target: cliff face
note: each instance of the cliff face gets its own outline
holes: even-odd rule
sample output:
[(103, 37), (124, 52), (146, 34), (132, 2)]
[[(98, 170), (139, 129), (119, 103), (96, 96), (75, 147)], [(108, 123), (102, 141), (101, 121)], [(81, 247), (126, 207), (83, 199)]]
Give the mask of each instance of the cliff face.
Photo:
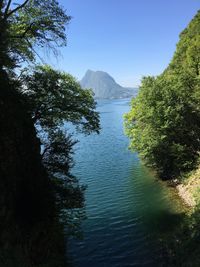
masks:
[(49, 253), (54, 254), (56, 250), (53, 249), (52, 242), (56, 243), (55, 238), (56, 235), (53, 226), (56, 222), (56, 215), (54, 198), (50, 182), (46, 172), (41, 163), (40, 146), (33, 123), (27, 111), (22, 97), (2, 75), (0, 75), (0, 175), (0, 264), (2, 267), (2, 261), (9, 262), (10, 266), (20, 266), (20, 262), (26, 262), (29, 267), (29, 261), (39, 263), (51, 256)]
[(135, 88), (127, 88), (123, 87), (116, 83), (114, 79), (107, 73), (102, 71), (94, 71), (88, 70), (83, 78), (80, 83), (83, 89), (84, 88), (91, 88), (95, 94), (95, 98), (103, 99), (122, 98), (131, 97), (137, 94), (137, 89)]
[(36, 135), (34, 127), (32, 122), (18, 93), (10, 86), (6, 82), (1, 80), (1, 85), (0, 118), (0, 175), (1, 179), (0, 184), (2, 193), (6, 192), (5, 198), (9, 203), (9, 205), (13, 210), (17, 217), (20, 217), (20, 213), (26, 212), (26, 220), (32, 220), (34, 217), (34, 211), (39, 211), (39, 206), (43, 203), (37, 203), (41, 200), (40, 195), (44, 185), (48, 187), (48, 178), (41, 164), (40, 151), (40, 145)]

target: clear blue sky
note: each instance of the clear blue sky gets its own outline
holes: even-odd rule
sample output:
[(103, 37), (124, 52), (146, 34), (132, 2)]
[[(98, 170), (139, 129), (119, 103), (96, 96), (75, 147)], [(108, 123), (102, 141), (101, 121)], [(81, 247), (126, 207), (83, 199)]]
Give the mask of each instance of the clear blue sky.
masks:
[(68, 46), (61, 50), (62, 57), (57, 60), (51, 59), (49, 63), (54, 65), (54, 67), (67, 71), (80, 80), (87, 69), (96, 70), (102, 70), (107, 72), (114, 77), (117, 82), (125, 86), (137, 86), (140, 82), (142, 76), (149, 75), (159, 75), (165, 68), (171, 59), (177, 43), (179, 34), (186, 26), (200, 8), (200, 0), (58, 0), (66, 9), (68, 14), (73, 17), (67, 29), (68, 42)]

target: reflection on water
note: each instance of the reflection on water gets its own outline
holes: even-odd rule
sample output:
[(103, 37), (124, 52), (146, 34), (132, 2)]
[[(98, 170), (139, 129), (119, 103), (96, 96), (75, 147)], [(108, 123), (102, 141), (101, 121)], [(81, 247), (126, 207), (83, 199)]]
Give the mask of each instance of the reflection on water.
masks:
[[(105, 100), (99, 101), (98, 109), (101, 115), (101, 122), (102, 130), (99, 136), (95, 135), (87, 137), (77, 136), (80, 141), (76, 148), (76, 165), (74, 168), (74, 174), (81, 179), (81, 182), (88, 185), (86, 192), (86, 204), (87, 220), (84, 221), (83, 228), (84, 240), (73, 240), (70, 242), (69, 251), (71, 262), (74, 267), (98, 267), (107, 266), (105, 267), (146, 266), (163, 266), (163, 255), (161, 247), (158, 245), (157, 238), (162, 231), (171, 231), (178, 225), (182, 218), (182, 214), (179, 201), (169, 189), (163, 187), (141, 163), (137, 155), (128, 151), (128, 139), (124, 136), (123, 129), (123, 114), (129, 110), (128, 100)], [(170, 193), (173, 200), (173, 207), (170, 198)]]

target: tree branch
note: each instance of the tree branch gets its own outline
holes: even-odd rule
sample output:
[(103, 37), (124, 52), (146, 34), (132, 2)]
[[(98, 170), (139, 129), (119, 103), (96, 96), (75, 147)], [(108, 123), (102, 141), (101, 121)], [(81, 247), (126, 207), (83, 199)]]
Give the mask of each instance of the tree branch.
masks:
[(41, 112), (40, 114), (39, 109), (35, 109), (37, 110), (35, 111), (33, 116), (32, 118), (34, 125), (41, 117)]
[(31, 32), (32, 26), (33, 26), (35, 22), (32, 22), (24, 31), (23, 33), (19, 35), (9, 36), (9, 38), (14, 38), (12, 39), (18, 38), (16, 39), (21, 39), (27, 36), (26, 35), (30, 30)]
[(3, 0), (0, 0), (0, 11), (3, 7)]
[(29, 48), (33, 51), (43, 64), (45, 64), (45, 62), (43, 60), (33, 47), (29, 40), (26, 38), (27, 43), (29, 44)]
[(4, 16), (5, 18), (8, 13), (12, 0), (9, 0), (4, 13)]
[(51, 147), (50, 143), (49, 145), (47, 145), (44, 149), (42, 154), (41, 152), (41, 157), (43, 161), (44, 157), (47, 152)]
[(14, 13), (20, 9), (21, 9), (31, 0), (27, 0), (25, 1), (24, 2), (24, 3), (18, 6), (14, 9), (8, 13), (7, 13), (5, 17), (6, 19)]

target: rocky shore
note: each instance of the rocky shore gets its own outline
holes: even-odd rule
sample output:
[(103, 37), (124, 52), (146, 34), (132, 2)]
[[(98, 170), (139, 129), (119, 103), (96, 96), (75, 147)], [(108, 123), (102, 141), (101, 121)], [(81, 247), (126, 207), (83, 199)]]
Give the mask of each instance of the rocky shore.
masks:
[(199, 168), (194, 171), (183, 183), (179, 184), (176, 185), (176, 187), (178, 194), (189, 207), (193, 208), (197, 206), (200, 202), (200, 165)]

